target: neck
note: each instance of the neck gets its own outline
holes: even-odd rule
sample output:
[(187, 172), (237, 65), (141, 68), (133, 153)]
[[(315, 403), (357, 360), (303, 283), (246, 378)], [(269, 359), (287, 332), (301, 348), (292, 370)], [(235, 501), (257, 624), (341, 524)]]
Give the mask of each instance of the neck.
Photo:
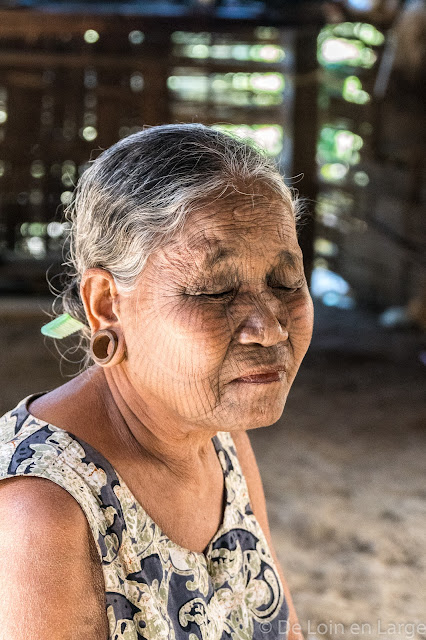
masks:
[(91, 384), (95, 385), (105, 413), (106, 424), (112, 429), (114, 438), (120, 443), (120, 454), (125, 461), (130, 458), (135, 461), (147, 460), (157, 469), (160, 474), (171, 475), (176, 481), (188, 487), (197, 485), (210, 460), (214, 448), (211, 439), (218, 431), (195, 425), (172, 412), (168, 412), (155, 396), (137, 393), (120, 367), (104, 368), (95, 365), (90, 372)]

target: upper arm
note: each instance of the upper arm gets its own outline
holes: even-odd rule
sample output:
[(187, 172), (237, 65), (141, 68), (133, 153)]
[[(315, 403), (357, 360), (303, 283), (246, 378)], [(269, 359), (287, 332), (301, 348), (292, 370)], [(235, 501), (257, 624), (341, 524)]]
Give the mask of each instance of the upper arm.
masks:
[(94, 562), (93, 551), (94, 541), (85, 515), (78, 503), (66, 490), (49, 480), (37, 477), (18, 477), (3, 479), (0, 483), (0, 618), (2, 622), (0, 629), (0, 640), (10, 639), (23, 640), (29, 637), (39, 640), (102, 640), (108, 638), (108, 627), (104, 601), (105, 593), (99, 556), (97, 568)]
[(246, 480), (252, 510), (264, 533), (282, 581), (285, 595), (289, 610), (289, 625), (288, 640), (303, 640), (303, 637), (288, 585), (285, 579), (273, 545), (269, 525), (265, 497), (261, 477), (252, 447), (248, 435), (246, 431), (239, 431), (231, 434), (233, 439), (242, 471)]

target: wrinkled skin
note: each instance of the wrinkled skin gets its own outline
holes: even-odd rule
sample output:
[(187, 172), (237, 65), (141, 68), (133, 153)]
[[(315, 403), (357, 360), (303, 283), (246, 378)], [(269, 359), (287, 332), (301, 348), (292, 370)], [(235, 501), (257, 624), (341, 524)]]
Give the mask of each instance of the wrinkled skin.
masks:
[[(117, 328), (125, 337), (127, 356), (119, 365), (103, 369), (109, 389), (133, 438), (154, 456), (180, 467), (185, 459), (193, 473), (195, 461), (217, 431), (245, 430), (274, 424), (282, 414), (290, 388), (310, 343), (313, 324), (313, 305), (304, 275), (301, 249), (298, 244), (293, 216), (281, 199), (262, 186), (254, 196), (233, 191), (213, 203), (201, 207), (191, 214), (180, 238), (151, 255), (138, 280), (137, 290), (126, 297), (117, 293), (113, 279), (88, 270), (82, 283), (82, 293), (92, 331), (108, 327)], [(286, 371), (281, 381), (268, 384), (237, 384), (232, 380), (262, 366), (273, 369), (275, 365), (285, 365)], [(209, 269), (203, 268), (203, 261), (218, 244), (235, 252), (234, 256), (219, 260)], [(284, 250), (293, 256), (279, 262), (276, 254)], [(231, 292), (223, 297), (216, 296), (222, 292)], [(125, 429), (120, 437), (127, 438)]]

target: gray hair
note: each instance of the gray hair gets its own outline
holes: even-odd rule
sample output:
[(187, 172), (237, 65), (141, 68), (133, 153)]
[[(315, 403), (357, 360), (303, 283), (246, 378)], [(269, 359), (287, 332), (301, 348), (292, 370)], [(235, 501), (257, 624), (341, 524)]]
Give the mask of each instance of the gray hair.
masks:
[(188, 124), (173, 124), (149, 127), (122, 139), (101, 153), (81, 176), (74, 191), (72, 200), (65, 210), (65, 218), (69, 223), (65, 246), (69, 247), (65, 257), (62, 287), (53, 305), (60, 303), (60, 313), (68, 313), (86, 325), (80, 332), (80, 346), (85, 350), (83, 370), (90, 365), (90, 331), (80, 294), (80, 281), (87, 268), (100, 267), (110, 271), (120, 293), (130, 293), (150, 254), (167, 243), (180, 231), (191, 212), (201, 201), (220, 196), (230, 187), (237, 189), (237, 184), (261, 181), (283, 199), (298, 224), (302, 213), (301, 201), (293, 188), (287, 186), (273, 160), (263, 151), (250, 142), (198, 123)]

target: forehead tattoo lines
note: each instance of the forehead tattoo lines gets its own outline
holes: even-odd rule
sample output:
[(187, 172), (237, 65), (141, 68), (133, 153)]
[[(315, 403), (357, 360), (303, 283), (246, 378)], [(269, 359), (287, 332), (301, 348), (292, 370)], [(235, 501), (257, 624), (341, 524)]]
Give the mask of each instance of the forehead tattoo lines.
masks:
[[(205, 269), (212, 269), (215, 265), (232, 257), (238, 257), (238, 254), (233, 250), (218, 244), (212, 247), (208, 244), (205, 256), (200, 265)], [(298, 255), (288, 250), (282, 250), (276, 255), (280, 262), (284, 262), (288, 266), (294, 268), (298, 266), (300, 259)]]
[[(217, 224), (225, 230), (232, 230), (232, 224), (237, 220), (242, 220), (248, 224), (248, 228), (244, 230), (256, 229), (263, 235), (265, 231), (264, 224), (259, 229), (259, 211), (257, 207), (261, 206), (269, 223), (273, 224), (274, 232), (278, 232), (279, 239), (281, 246), (285, 246), (289, 238), (294, 237), (297, 246), (297, 241), (294, 226), (294, 216), (291, 208), (274, 194), (273, 199), (263, 192), (259, 193), (243, 194), (233, 191), (217, 202), (214, 207), (208, 206), (201, 221), (196, 219), (193, 226), (189, 228), (189, 235), (184, 242), (184, 253), (188, 252), (199, 267), (203, 269), (210, 269), (220, 262), (224, 261), (228, 258), (241, 258), (241, 254), (230, 247), (223, 246), (221, 237), (208, 234), (206, 229), (210, 223)], [(288, 249), (282, 249), (276, 256), (280, 262), (291, 268), (297, 268), (302, 260), (297, 251), (293, 252)], [(269, 217), (274, 213), (281, 219), (279, 224)], [(219, 206), (219, 214), (226, 212), (225, 221), (218, 213)], [(262, 203), (256, 206), (255, 200)], [(253, 213), (253, 220), (248, 214)]]

